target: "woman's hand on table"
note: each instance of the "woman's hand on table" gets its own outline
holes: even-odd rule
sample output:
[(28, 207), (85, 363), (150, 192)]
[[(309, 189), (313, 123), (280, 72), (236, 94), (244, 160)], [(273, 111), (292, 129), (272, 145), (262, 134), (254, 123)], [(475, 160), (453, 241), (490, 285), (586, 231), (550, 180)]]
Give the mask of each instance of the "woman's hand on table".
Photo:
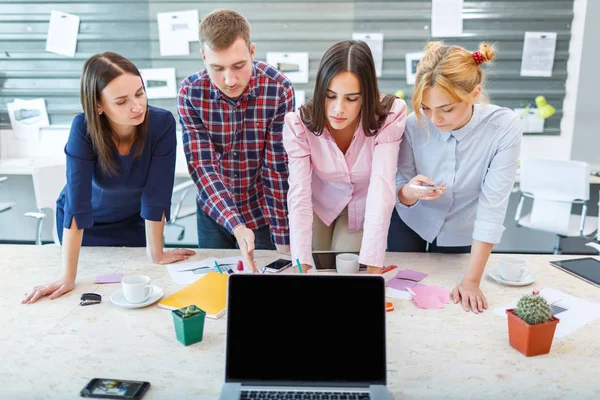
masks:
[(30, 292), (26, 293), (24, 298), (22, 300), (22, 304), (30, 304), (34, 303), (42, 297), (47, 295), (52, 300), (57, 298), (68, 292), (72, 291), (75, 287), (75, 280), (62, 276), (60, 278), (53, 282), (49, 284), (36, 286)]
[(382, 273), (382, 269), (381, 267), (371, 266), (367, 266), (367, 274), (374, 274), (381, 275)]
[[(309, 270), (313, 268), (311, 265), (307, 264), (301, 264), (302, 271), (303, 275), (304, 273), (308, 273)], [(298, 270), (297, 265), (294, 265), (293, 268), (294, 272), (297, 273), (298, 273)]]
[(171, 250), (164, 251), (162, 257), (159, 258), (157, 262), (159, 264), (168, 264), (186, 260), (190, 257), (195, 255), (197, 252), (187, 249), (180, 248)]
[(465, 311), (467, 312), (471, 311), (477, 314), (482, 312), (488, 308), (487, 300), (480, 288), (478, 283), (463, 280), (452, 292), (452, 297), (455, 304), (460, 301)]

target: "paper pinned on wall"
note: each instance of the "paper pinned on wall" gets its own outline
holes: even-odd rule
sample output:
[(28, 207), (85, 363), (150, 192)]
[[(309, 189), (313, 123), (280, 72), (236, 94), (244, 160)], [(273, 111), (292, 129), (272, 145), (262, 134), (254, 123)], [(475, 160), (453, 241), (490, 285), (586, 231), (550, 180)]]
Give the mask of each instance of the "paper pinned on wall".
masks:
[(551, 77), (554, 62), (557, 34), (556, 32), (525, 32), (521, 69), (521, 76)]
[(462, 16), (463, 0), (432, 0), (431, 27), (431, 37), (460, 37), (463, 33), (463, 20)]
[(530, 108), (524, 116), (525, 108), (517, 108), (513, 111), (522, 119), (523, 129), (524, 133), (544, 133), (544, 125), (545, 119), (537, 117), (535, 108)]
[(189, 42), (199, 40), (198, 34), (199, 22), (198, 10), (190, 10), (186, 11), (157, 13), (158, 31), (159, 31), (160, 51), (161, 56), (172, 56), (189, 55)]
[(40, 127), (49, 127), (49, 121), (44, 98), (28, 100), (15, 99), (14, 102), (7, 104), (8, 113), (14, 137), (19, 139), (38, 140)]
[(52, 9), (51, 13), (45, 51), (71, 57), (74, 57), (76, 49), (80, 19), (78, 16), (61, 12)]
[(266, 55), (266, 59), (267, 63), (273, 66), (283, 73), (292, 83), (309, 83), (309, 54), (305, 52), (291, 52), (287, 53), (277, 52), (268, 52)]
[(419, 52), (415, 53), (405, 53), (406, 71), (406, 81), (408, 85), (414, 85), (415, 83), (417, 68), (418, 63), (425, 54), (424, 52)]
[(374, 61), (376, 70), (376, 77), (382, 77), (383, 57), (383, 39), (384, 41), (383, 33), (352, 33), (352, 40), (360, 40), (365, 42), (369, 47), (373, 56)]
[(175, 68), (154, 68), (150, 69), (139, 69), (144, 82), (148, 99), (152, 99), (177, 98), (176, 72)]
[(305, 102), (306, 100), (306, 92), (303, 90), (295, 90), (295, 105), (297, 111)]

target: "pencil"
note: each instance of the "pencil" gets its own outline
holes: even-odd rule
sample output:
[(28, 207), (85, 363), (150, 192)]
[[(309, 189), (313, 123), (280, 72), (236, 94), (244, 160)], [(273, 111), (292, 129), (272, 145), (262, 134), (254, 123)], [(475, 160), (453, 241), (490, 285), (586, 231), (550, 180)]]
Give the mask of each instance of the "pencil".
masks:
[(215, 265), (216, 268), (218, 272), (222, 274), (223, 272), (220, 267), (218, 263), (216, 262), (218, 261), (214, 261)]
[(302, 274), (303, 272), (302, 273), (302, 268), (298, 257), (296, 257), (296, 261), (299, 273)]

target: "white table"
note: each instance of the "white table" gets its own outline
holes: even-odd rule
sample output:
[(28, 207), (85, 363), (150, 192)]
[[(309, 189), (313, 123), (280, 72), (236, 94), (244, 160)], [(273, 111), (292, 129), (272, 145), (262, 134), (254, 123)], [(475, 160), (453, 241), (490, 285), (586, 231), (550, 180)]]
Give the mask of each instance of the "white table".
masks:
[[(224, 357), (226, 317), (216, 320), (206, 319), (204, 340), (187, 348), (176, 341), (170, 312), (154, 306), (142, 309), (123, 309), (111, 304), (109, 297), (120, 285), (97, 285), (92, 283), (96, 275), (115, 272), (149, 275), (169, 295), (179, 289), (171, 280), (164, 266), (150, 264), (143, 249), (111, 248), (83, 248), (76, 290), (54, 301), (45, 299), (33, 305), (20, 305), (20, 299), (31, 286), (54, 279), (58, 274), (61, 256), (59, 247), (12, 246), (4, 245), (0, 247), (0, 277), (3, 289), (0, 293), (0, 317), (3, 339), (0, 345), (0, 373), (3, 383), (0, 387), (0, 399), (77, 399), (79, 392), (91, 378), (100, 377), (150, 381), (152, 388), (143, 399), (217, 399), (224, 379)], [(451, 304), (440, 310), (421, 310), (409, 301), (393, 300), (396, 310), (387, 314), (388, 385), (396, 399), (474, 398), (479, 399), (600, 399), (600, 321), (596, 321), (560, 340), (555, 339), (549, 355), (526, 358), (508, 345), (506, 320), (489, 310), (479, 315), (464, 312), (461, 307)], [(537, 274), (537, 281), (529, 287), (504, 287), (485, 277), (481, 285), (492, 308), (504, 305), (535, 288), (550, 287), (600, 303), (600, 289), (549, 266), (547, 262), (557, 256), (525, 256), (531, 269)], [(386, 262), (429, 273), (424, 283), (438, 284), (451, 289), (460, 279), (469, 258), (465, 255), (445, 255), (388, 253)], [(84, 307), (77, 306), (83, 292), (97, 292), (103, 295), (103, 304)], [(273, 252), (256, 251), (258, 266), (265, 265), (277, 257)], [(232, 251), (205, 251), (194, 257), (200, 259), (210, 255), (217, 257), (238, 254)], [(499, 255), (492, 255), (489, 266), (496, 265)]]

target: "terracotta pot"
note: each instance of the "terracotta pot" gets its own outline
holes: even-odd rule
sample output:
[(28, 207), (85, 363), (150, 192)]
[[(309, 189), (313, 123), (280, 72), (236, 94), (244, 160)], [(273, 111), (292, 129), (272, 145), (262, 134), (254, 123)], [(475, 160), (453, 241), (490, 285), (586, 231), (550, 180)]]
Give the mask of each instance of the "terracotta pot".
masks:
[(552, 343), (557, 323), (560, 321), (553, 316), (551, 321), (542, 324), (530, 325), (518, 317), (514, 313), (514, 309), (506, 310), (508, 321), (509, 344), (527, 357), (540, 355), (549, 353)]

